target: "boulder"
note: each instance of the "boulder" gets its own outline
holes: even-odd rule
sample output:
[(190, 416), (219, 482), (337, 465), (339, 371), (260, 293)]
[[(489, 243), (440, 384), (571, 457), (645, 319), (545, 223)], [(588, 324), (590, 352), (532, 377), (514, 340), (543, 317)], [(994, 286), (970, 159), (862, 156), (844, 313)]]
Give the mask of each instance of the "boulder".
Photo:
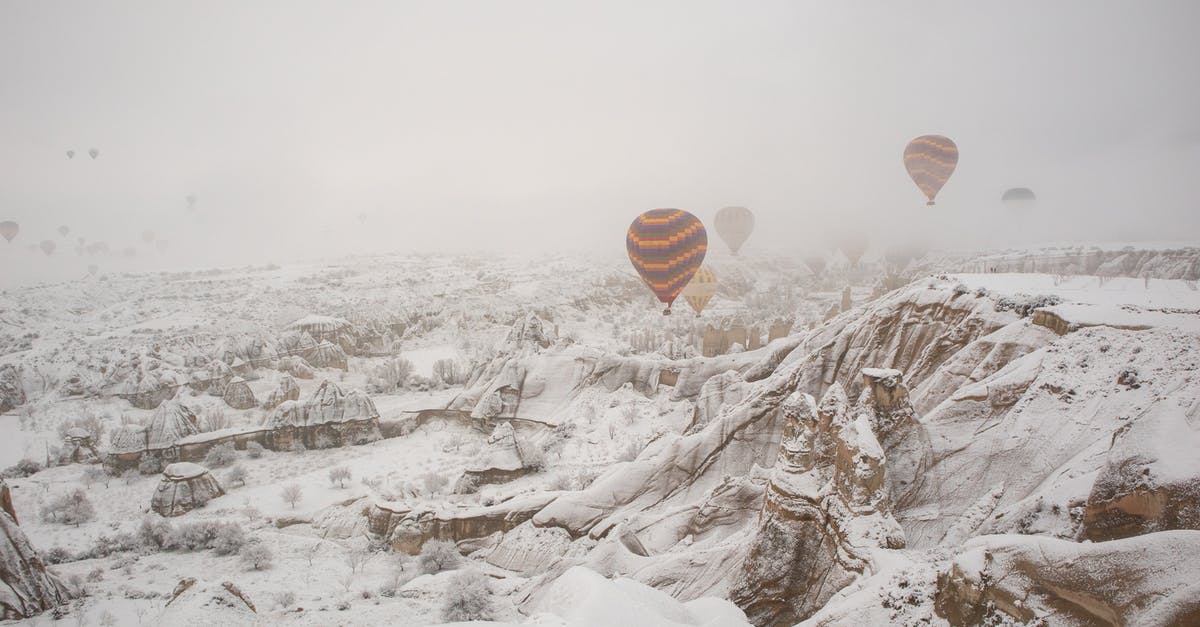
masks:
[(300, 389), (294, 378), (290, 375), (284, 374), (280, 379), (276, 388), (271, 391), (261, 406), (265, 409), (273, 409), (277, 407), (285, 401), (298, 401), (300, 396)]
[(4, 582), (0, 589), (0, 620), (25, 619), (68, 603), (69, 598), (65, 587), (57, 577), (49, 571), (38, 552), (31, 544), (19, 525), (13, 508), (9, 486), (0, 478), (0, 555), (0, 581)]
[(319, 368), (335, 368), (343, 370), (348, 370), (347, 359), (347, 355), (342, 347), (327, 341), (323, 341), (316, 348), (309, 352), (306, 356), (307, 361), (313, 366)]
[(230, 380), (223, 395), (223, 399), (226, 404), (233, 408), (242, 410), (252, 408), (256, 406), (257, 402), (252, 391), (246, 381), (242, 377), (238, 376)]
[(164, 469), (162, 478), (152, 498), (151, 508), (164, 517), (180, 516), (196, 508), (202, 507), (209, 501), (225, 493), (208, 469), (195, 463), (178, 462), (169, 465)]

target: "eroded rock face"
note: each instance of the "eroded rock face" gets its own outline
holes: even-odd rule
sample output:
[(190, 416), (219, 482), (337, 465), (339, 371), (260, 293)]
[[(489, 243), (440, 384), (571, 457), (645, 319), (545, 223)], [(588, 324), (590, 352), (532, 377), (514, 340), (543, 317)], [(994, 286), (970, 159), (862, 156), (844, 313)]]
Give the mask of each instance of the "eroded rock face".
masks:
[(1011, 624), (1003, 621), (1032, 621), (1040, 617), (1050, 617), (1049, 625), (1200, 625), (1200, 588), (1194, 584), (1200, 561), (1200, 531), (1169, 531), (1109, 542), (1086, 544), (1035, 536), (982, 536), (969, 541), (938, 579), (935, 606), (937, 613), (952, 625)]
[(436, 511), (420, 507), (412, 508), (402, 503), (378, 503), (368, 511), (369, 526), (372, 533), (386, 540), (395, 550), (414, 555), (419, 553), (424, 543), (433, 539), (453, 541), (459, 543), (485, 538), (497, 532), (509, 531), (528, 520), (551, 499), (553, 495), (536, 494), (512, 499), (493, 506), (463, 508), (451, 511)]
[(300, 389), (294, 378), (290, 375), (285, 374), (281, 376), (277, 387), (271, 391), (263, 403), (263, 409), (273, 409), (285, 401), (298, 401), (300, 396)]
[[(809, 394), (794, 392), (782, 406), (783, 434), (778, 459), (770, 477), (757, 528), (742, 567), (730, 589), (730, 597), (756, 625), (790, 624), (805, 618), (821, 607), (832, 595), (871, 568), (871, 547), (903, 548), (903, 532), (892, 516), (885, 480), (885, 454), (873, 432), (869, 412), (851, 418), (841, 387), (834, 385), (818, 405)], [(864, 399), (878, 406), (897, 406), (900, 390), (892, 386), (881, 390), (878, 399), (868, 390)]]
[(69, 598), (65, 588), (55, 575), (51, 573), (18, 524), (7, 483), (0, 479), (0, 562), (0, 580), (4, 585), (0, 587), (0, 619), (8, 620), (27, 618), (67, 603)]
[(330, 381), (323, 381), (308, 401), (286, 401), (279, 405), (268, 418), (265, 426), (269, 427), (268, 446), (274, 450), (291, 450), (298, 441), (308, 448), (329, 448), (354, 444), (364, 444), (382, 439), (379, 424), (379, 413), (368, 395), (359, 390), (344, 390)]
[(241, 410), (248, 409), (255, 407), (257, 402), (252, 391), (246, 381), (240, 377), (235, 377), (226, 387), (223, 397), (224, 402), (232, 408)]
[(1081, 537), (1093, 541), (1106, 541), (1158, 531), (1177, 529), (1200, 529), (1200, 465), (1191, 460), (1200, 448), (1200, 428), (1195, 427), (1198, 411), (1194, 403), (1189, 411), (1181, 408), (1159, 409), (1135, 422), (1127, 424), (1115, 433), (1102, 470), (1097, 477), (1088, 496), (1082, 522)]
[(26, 400), (25, 394), (21, 385), (19, 373), (14, 365), (6, 364), (0, 367), (0, 414), (7, 412), (20, 405), (24, 404)]
[(224, 494), (223, 489), (207, 469), (197, 464), (185, 462), (170, 464), (164, 470), (162, 479), (152, 498), (151, 507), (154, 511), (165, 517), (170, 517), (182, 515), (193, 509), (204, 506), (209, 501)]
[(713, 377), (707, 380), (702, 387), (696, 399), (696, 404), (692, 422), (685, 431), (685, 435), (699, 431), (709, 424), (714, 417), (718, 414), (722, 407), (735, 405), (745, 397), (747, 392), (747, 385), (741, 376), (735, 371), (730, 371)]

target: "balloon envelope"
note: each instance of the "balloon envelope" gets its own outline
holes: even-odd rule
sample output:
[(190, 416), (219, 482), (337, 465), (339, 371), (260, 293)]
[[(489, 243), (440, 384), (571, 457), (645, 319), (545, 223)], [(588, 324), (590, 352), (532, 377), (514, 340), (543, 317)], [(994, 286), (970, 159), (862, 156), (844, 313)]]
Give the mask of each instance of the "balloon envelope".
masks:
[(69, 227), (64, 225), (59, 227), (58, 228), (58, 232), (61, 236), (65, 237), (70, 231)]
[(868, 241), (864, 236), (858, 235), (852, 235), (844, 238), (839, 242), (839, 248), (853, 266), (857, 266), (858, 262), (865, 253), (868, 247)]
[(73, 159), (74, 155), (76, 154), (74, 150), (67, 150), (66, 153), (68, 159)]
[(93, 160), (97, 158), (100, 153), (98, 149), (92, 148), (88, 150), (89, 157), (90, 156)]
[(148, 244), (153, 242), (155, 238), (155, 233), (151, 230), (147, 230), (142, 233), (142, 240)]
[(746, 207), (732, 206), (720, 209), (715, 216), (715, 227), (719, 235), (729, 248), (732, 254), (736, 256), (741, 247), (753, 231), (755, 224), (755, 218), (753, 213)]
[(671, 305), (700, 267), (707, 249), (707, 232), (700, 220), (690, 213), (679, 209), (654, 209), (639, 215), (631, 224), (627, 233), (627, 252), (631, 262), (643, 280), (659, 300), (667, 306), (663, 313), (669, 315)]
[(681, 293), (685, 300), (695, 312), (698, 317), (716, 292), (718, 281), (716, 275), (706, 266), (702, 266)]
[(10, 243), (17, 235), (20, 229), (18, 223), (11, 221), (0, 222), (0, 236), (3, 236)]
[(928, 200), (927, 205), (933, 205), (936, 196), (955, 170), (958, 159), (958, 148), (952, 140), (940, 135), (926, 135), (911, 140), (904, 150), (904, 164), (910, 176)]
[(1012, 188), (1005, 191), (1000, 200), (1007, 206), (1018, 209), (1031, 208), (1036, 204), (1036, 195), (1029, 188)]
[(803, 261), (815, 276), (820, 276), (823, 272), (827, 264), (825, 257), (820, 255), (809, 255), (804, 257)]
[(47, 256), (52, 255), (56, 248), (56, 243), (51, 240), (45, 240), (40, 243), (40, 248)]

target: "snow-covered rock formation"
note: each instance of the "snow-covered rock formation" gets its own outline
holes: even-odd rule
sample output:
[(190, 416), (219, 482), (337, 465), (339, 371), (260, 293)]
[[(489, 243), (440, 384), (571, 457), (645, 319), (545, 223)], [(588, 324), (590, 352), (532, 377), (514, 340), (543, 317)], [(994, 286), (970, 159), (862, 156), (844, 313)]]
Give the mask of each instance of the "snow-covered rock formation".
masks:
[(0, 583), (0, 618), (7, 620), (28, 618), (40, 613), (66, 604), (69, 599), (66, 589), (56, 576), (49, 571), (37, 550), (33, 548), (24, 532), (19, 525), (12, 501), (8, 484), (0, 477), (0, 536)]
[(178, 462), (169, 465), (164, 469), (161, 480), (152, 498), (151, 509), (164, 517), (180, 516), (195, 508), (202, 507), (214, 498), (225, 494), (223, 489), (207, 468), (194, 463)]

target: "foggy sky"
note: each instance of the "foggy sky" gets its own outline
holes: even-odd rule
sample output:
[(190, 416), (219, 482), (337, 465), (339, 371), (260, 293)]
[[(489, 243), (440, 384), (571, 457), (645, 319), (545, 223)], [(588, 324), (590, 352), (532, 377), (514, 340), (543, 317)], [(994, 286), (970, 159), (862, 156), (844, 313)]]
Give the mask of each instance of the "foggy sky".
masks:
[[(935, 244), (996, 245), (1002, 240), (1196, 239), (1200, 234), (1200, 4), (1194, 1), (961, 3), (641, 2), (61, 2), (0, 3), (0, 220), (18, 220), (23, 230), (10, 246), (0, 241), (1, 285), (81, 276), (90, 262), (106, 270), (209, 267), (389, 251), (623, 250), (625, 229), (637, 213), (655, 207), (685, 208), (709, 223), (718, 207), (738, 203), (756, 211), (759, 226), (744, 252), (800, 252), (848, 230), (865, 230), (880, 242), (918, 234)], [(930, 209), (903, 169), (901, 154), (908, 139), (927, 133), (947, 134), (960, 146), (959, 168)], [(1016, 226), (997, 199), (1013, 186), (1031, 187), (1040, 196), (1035, 218)], [(135, 259), (76, 257), (77, 236), (139, 250)], [(171, 243), (164, 255), (140, 242), (147, 228)], [(60, 243), (52, 258), (25, 249), (45, 238)], [(185, 210), (190, 192), (198, 196), (196, 212)], [(65, 240), (54, 231), (61, 224), (73, 229)]]

